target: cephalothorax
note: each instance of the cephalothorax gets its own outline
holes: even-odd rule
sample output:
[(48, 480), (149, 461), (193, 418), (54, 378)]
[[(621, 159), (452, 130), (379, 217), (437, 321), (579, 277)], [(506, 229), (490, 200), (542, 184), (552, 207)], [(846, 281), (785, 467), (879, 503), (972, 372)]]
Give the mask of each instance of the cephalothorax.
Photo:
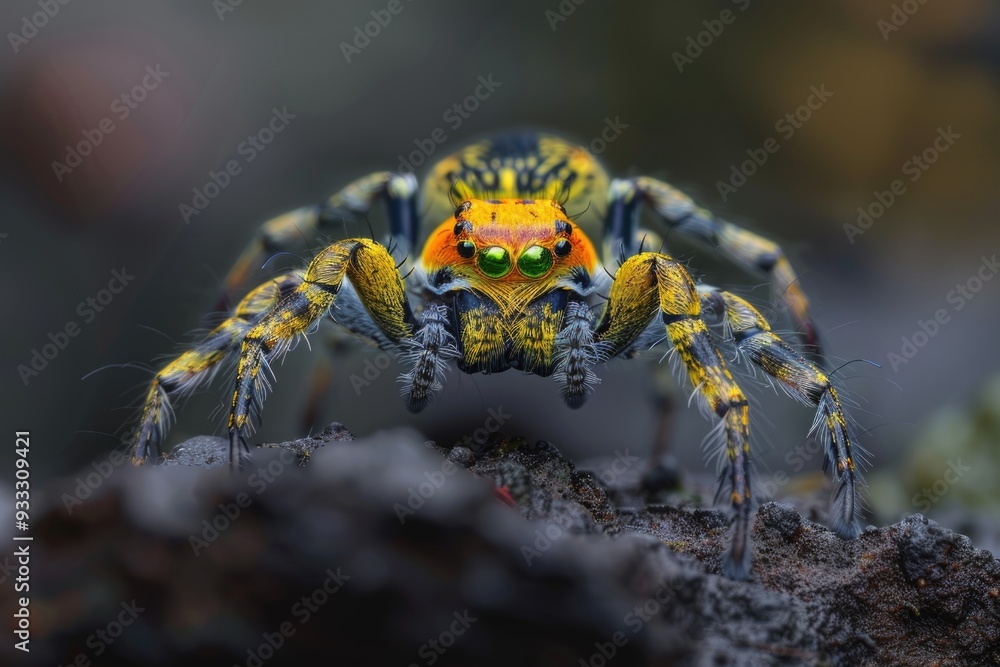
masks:
[[(433, 166), (421, 191), (413, 175), (379, 171), (353, 182), (320, 205), (299, 209), (266, 223), (228, 276), (227, 293), (236, 293), (253, 267), (269, 254), (338, 228), (343, 220), (364, 216), (379, 200), (385, 204), (391, 241), (387, 246), (365, 237), (332, 242), (317, 253), (307, 267), (271, 278), (253, 290), (199, 343), (156, 373), (132, 437), (134, 462), (160, 456), (173, 401), (210, 379), (225, 359), (236, 359), (229, 424), (230, 464), (237, 468), (248, 454), (244, 439), (269, 387), (270, 365), (325, 318), (397, 355), (406, 372), (399, 377), (406, 406), (417, 412), (427, 406), (452, 364), (465, 373), (493, 373), (511, 369), (555, 378), (568, 407), (581, 407), (598, 381), (594, 367), (612, 358), (629, 356), (659, 343), (670, 346), (682, 362), (704, 412), (717, 423), (721, 497), (727, 498), (733, 514), (733, 535), (722, 569), (730, 576), (744, 579), (749, 571), (748, 533), (752, 506), (749, 403), (718, 350), (719, 342), (734, 345), (740, 357), (776, 379), (791, 397), (817, 409), (813, 430), (824, 443), (837, 485), (832, 511), (835, 532), (847, 539), (858, 535), (857, 475), (849, 425), (831, 378), (818, 366), (819, 346), (804, 294), (778, 245), (714, 217), (672, 186), (648, 177), (609, 180), (602, 167), (586, 150), (549, 134), (522, 133), (502, 136), (469, 146)], [(768, 275), (804, 339), (804, 353), (779, 338), (759, 311), (737, 295), (696, 283), (682, 265), (647, 241), (658, 235), (640, 230), (640, 211), (645, 204), (668, 230), (713, 246), (743, 266)], [(617, 265), (602, 264), (589, 236), (567, 211), (581, 211), (592, 205), (604, 210), (603, 254), (617, 256)], [(418, 211), (437, 226), (422, 235)]]

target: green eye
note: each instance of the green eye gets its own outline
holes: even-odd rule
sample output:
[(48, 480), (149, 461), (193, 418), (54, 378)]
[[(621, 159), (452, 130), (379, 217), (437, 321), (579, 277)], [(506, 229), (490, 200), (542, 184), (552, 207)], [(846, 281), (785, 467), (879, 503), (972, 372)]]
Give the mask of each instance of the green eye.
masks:
[(511, 268), (511, 262), (509, 254), (507, 250), (498, 246), (491, 246), (480, 251), (477, 262), (479, 269), (487, 276), (491, 278), (501, 278), (510, 272)]
[(517, 263), (519, 271), (525, 276), (531, 278), (541, 277), (549, 271), (553, 264), (553, 258), (551, 252), (547, 249), (543, 247), (535, 245), (528, 248), (518, 258)]

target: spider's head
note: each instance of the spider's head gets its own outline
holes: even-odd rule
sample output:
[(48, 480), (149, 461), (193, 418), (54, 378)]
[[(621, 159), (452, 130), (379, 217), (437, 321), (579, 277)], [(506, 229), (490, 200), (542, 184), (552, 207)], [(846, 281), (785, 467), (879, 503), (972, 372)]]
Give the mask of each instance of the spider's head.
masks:
[(515, 290), (540, 294), (570, 280), (582, 271), (591, 276), (597, 264), (597, 257), (592, 243), (568, 217), (562, 205), (552, 200), (504, 199), (481, 200), (471, 199), (459, 204), (454, 215), (439, 226), (426, 242), (422, 257), (423, 267), (430, 273), (445, 269), (472, 288), (500, 297)]

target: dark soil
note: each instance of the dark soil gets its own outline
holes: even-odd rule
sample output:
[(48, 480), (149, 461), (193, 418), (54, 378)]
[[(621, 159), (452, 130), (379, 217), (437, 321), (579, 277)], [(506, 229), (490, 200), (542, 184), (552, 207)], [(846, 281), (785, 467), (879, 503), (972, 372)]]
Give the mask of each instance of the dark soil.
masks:
[[(729, 581), (718, 574), (728, 526), (724, 513), (703, 507), (691, 493), (648, 494), (638, 484), (641, 465), (627, 451), (594, 465), (591, 472), (578, 469), (551, 445), (498, 438), (479, 450), (438, 448), (411, 431), (394, 431), (360, 441), (336, 424), (314, 438), (256, 449), (248, 470), (232, 478), (224, 467), (225, 441), (198, 437), (175, 449), (168, 465), (138, 469), (122, 465), (85, 500), (67, 509), (64, 493), (73, 494), (73, 480), (47, 488), (32, 550), (32, 664), (251, 665), (728, 665), (1000, 665), (1000, 562), (965, 538), (917, 515), (846, 542), (785, 504), (762, 505), (752, 534), (755, 556), (750, 582)], [(116, 638), (109, 635), (125, 604), (139, 610)], [(8, 659), (25, 661), (8, 640), (2, 645)], [(111, 643), (94, 636), (103, 629)]]

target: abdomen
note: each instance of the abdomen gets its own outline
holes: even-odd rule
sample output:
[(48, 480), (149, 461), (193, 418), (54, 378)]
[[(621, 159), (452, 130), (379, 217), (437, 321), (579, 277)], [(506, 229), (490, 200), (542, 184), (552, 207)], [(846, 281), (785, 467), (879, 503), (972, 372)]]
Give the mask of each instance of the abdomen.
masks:
[(423, 202), (429, 225), (435, 225), (450, 216), (456, 204), (465, 199), (502, 199), (511, 198), (534, 199), (551, 199), (561, 202), (571, 215), (592, 208), (590, 204), (605, 204), (608, 176), (602, 165), (584, 148), (555, 135), (529, 131), (498, 135), (467, 146), (442, 160), (432, 167), (423, 184)]

